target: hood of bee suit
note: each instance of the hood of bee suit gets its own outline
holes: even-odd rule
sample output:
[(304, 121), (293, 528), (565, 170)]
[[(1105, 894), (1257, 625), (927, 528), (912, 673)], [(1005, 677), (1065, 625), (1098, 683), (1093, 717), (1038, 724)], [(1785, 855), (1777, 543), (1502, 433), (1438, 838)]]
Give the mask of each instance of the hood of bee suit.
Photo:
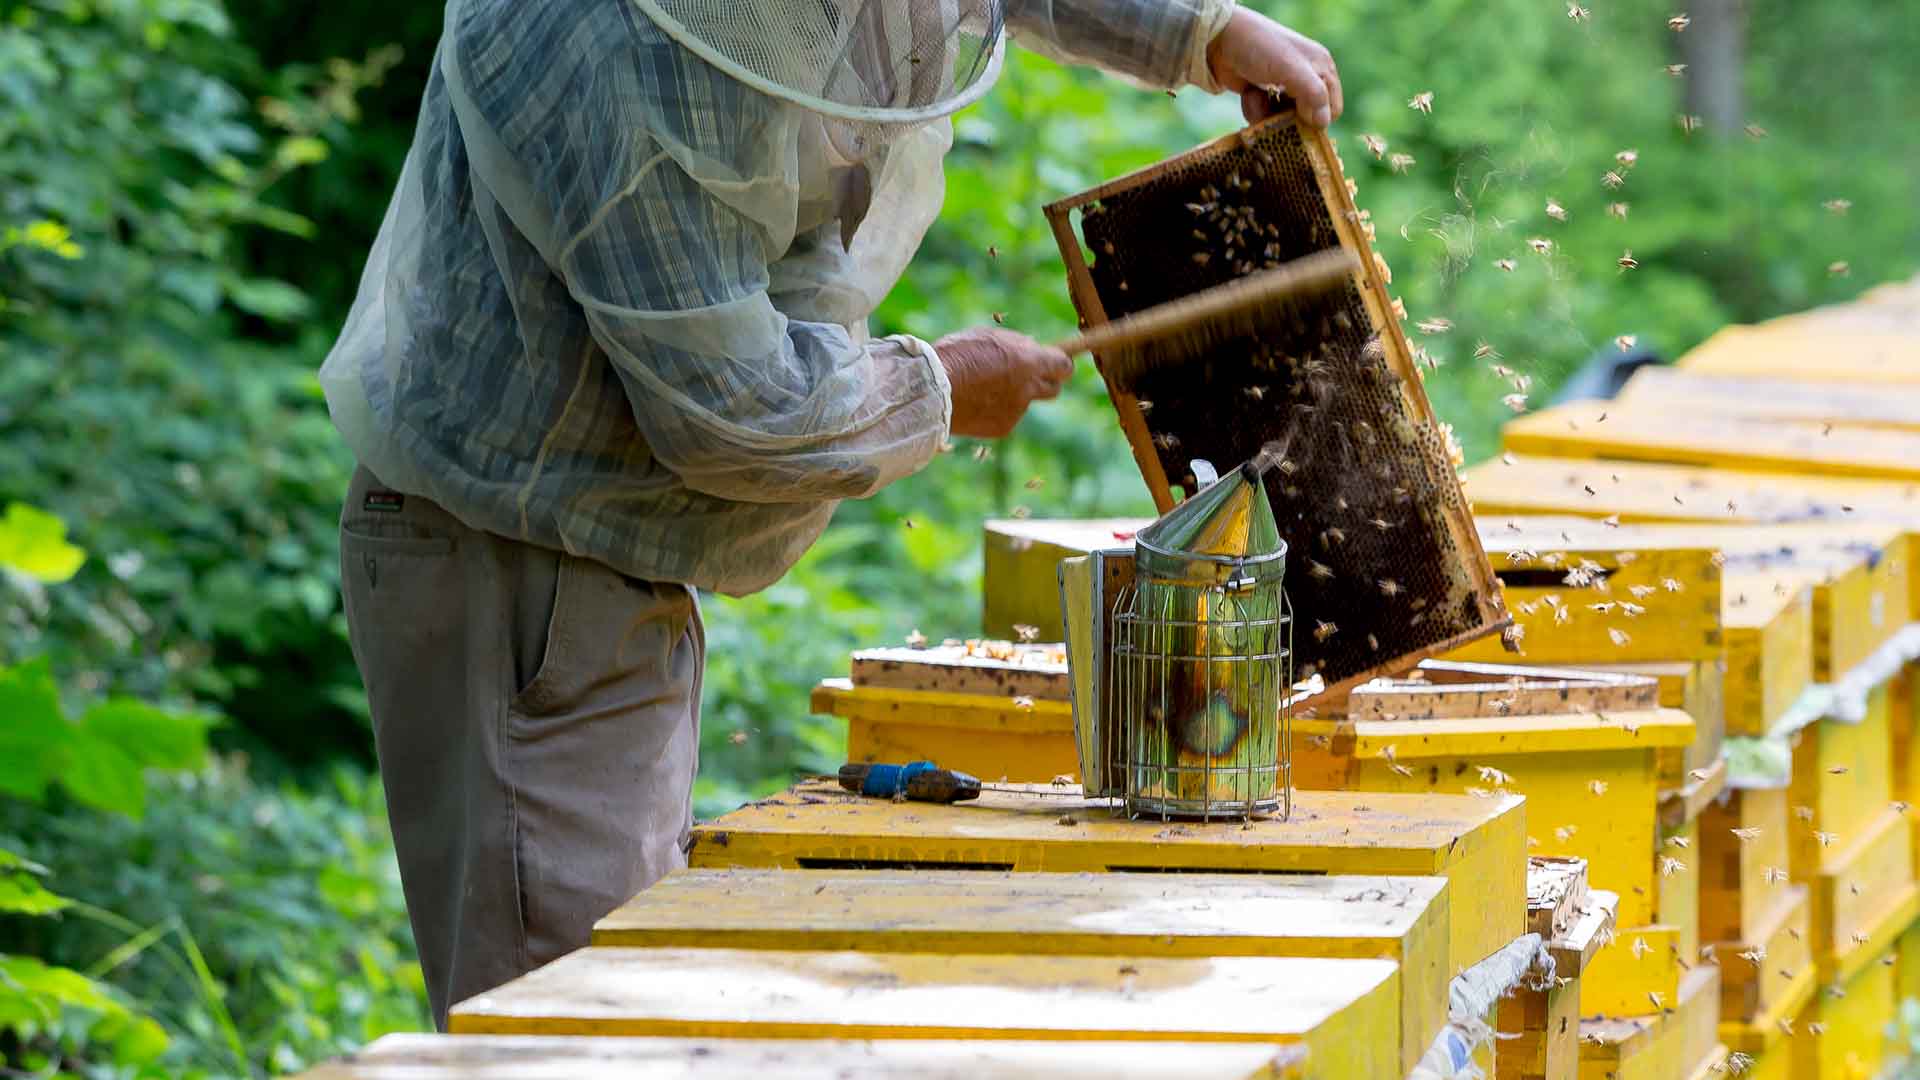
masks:
[(1261, 578), (1283, 571), (1286, 543), (1280, 538), (1263, 479), (1267, 461), (1264, 457), (1248, 461), (1184, 501), (1135, 535), (1137, 555), (1150, 570), (1220, 579), (1251, 576)]
[(946, 117), (981, 97), (997, 78), (1005, 49), (1003, 0), (633, 0), (642, 13), (683, 46), (730, 75), (766, 93), (851, 125), (863, 141), (885, 142), (891, 131)]

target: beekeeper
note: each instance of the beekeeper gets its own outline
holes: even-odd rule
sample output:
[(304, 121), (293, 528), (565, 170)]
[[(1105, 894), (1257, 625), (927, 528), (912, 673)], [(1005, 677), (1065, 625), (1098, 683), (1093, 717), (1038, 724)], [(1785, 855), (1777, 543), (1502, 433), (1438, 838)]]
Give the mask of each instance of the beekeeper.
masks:
[(343, 588), (353, 650), (366, 687), (409, 911), (435, 1013), (586, 943), (593, 921), (686, 859), (705, 642), (694, 589), (745, 595), (776, 581), (824, 530), (839, 500), (867, 496), (923, 467), (949, 436), (1003, 437), (1034, 400), (1054, 397), (1072, 370), (1068, 357), (1008, 330), (968, 329), (930, 344), (906, 335), (869, 339), (863, 323), (901, 275), (941, 205), (951, 114), (986, 93), (1001, 69), (1005, 36), (1062, 61), (1099, 66), (1146, 86), (1240, 93), (1249, 120), (1274, 108), (1266, 87), (1289, 92), (1308, 121), (1325, 126), (1342, 109), (1335, 63), (1318, 43), (1224, 0), (451, 0), (410, 151), (344, 330), (320, 373), (334, 421), (359, 461), (340, 524)]

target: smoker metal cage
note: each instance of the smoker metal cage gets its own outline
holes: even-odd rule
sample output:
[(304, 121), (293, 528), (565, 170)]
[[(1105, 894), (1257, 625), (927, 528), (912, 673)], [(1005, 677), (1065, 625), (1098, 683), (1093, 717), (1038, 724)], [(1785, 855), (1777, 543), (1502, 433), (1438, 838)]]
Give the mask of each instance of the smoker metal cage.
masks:
[(1203, 818), (1291, 816), (1291, 613), (1282, 584), (1287, 552), (1239, 558), (1164, 551), (1139, 541), (1134, 581), (1116, 595), (1107, 661), (1107, 699), (1117, 722), (1108, 771), (1130, 817)]
[(1269, 445), (1282, 445), (1287, 461), (1263, 479), (1280, 533), (1289, 546), (1285, 594), (1314, 632), (1297, 638), (1296, 677), (1320, 676), (1331, 694), (1495, 633), (1511, 623), (1402, 328), (1403, 313), (1387, 290), (1388, 272), (1369, 244), (1370, 220), (1357, 209), (1328, 135), (1286, 115), (1258, 124), (1050, 205), (1045, 209), (1066, 265), (1070, 293), (1083, 323), (1093, 327), (1336, 245), (1361, 256), (1355, 280), (1210, 350), (1204, 360), (1166, 366), (1124, 383), (1108, 377), (1109, 394), (1149, 490), (1163, 514), (1199, 488), (1188, 461), (1245, 461)]

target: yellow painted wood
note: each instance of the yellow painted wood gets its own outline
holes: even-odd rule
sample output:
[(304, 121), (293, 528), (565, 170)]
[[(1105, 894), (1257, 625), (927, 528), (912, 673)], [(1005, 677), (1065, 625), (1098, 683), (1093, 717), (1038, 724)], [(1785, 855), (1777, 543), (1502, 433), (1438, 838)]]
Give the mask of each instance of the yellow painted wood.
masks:
[(1100, 874), (986, 874), (958, 871), (685, 870), (670, 874), (605, 917), (593, 929), (595, 946), (688, 947), (965, 954), (1085, 955), (1177, 957), (1248, 956), (1390, 959), (1400, 966), (1401, 1067), (1409, 1071), (1447, 1021), (1449, 896), (1444, 878), (1416, 877)]
[(1714, 1035), (1712, 1029), (1717, 999), (1718, 968), (1701, 965), (1685, 975), (1677, 1003), (1666, 1012), (1618, 1019), (1586, 1019), (1581, 1023), (1580, 1080), (1667, 1080), (1686, 1076), (1712, 1053)]
[(1814, 602), (1812, 585), (1794, 582), (1783, 586), (1777, 573), (1727, 573), (1723, 601), (1727, 646), (1726, 712), (1728, 733), (1739, 735), (1763, 735), (1781, 719), (1814, 678)]
[(1728, 1062), (1731, 1052), (1727, 1047), (1717, 1043), (1706, 1059), (1702, 1060), (1688, 1076), (1688, 1080), (1717, 1080), (1728, 1075), (1730, 1071)]
[(950, 1038), (1305, 1043), (1314, 1059), (1341, 1061), (1344, 1076), (1363, 1078), (1399, 1076), (1397, 966), (1375, 959), (1227, 958), (1134, 958), (1013, 955), (1005, 956), (588, 947), (453, 1007), (449, 1027), (455, 1033), (864, 1038)]
[(1837, 841), (1825, 854), (1818, 873), (1809, 883), (1812, 894), (1812, 916), (1815, 957), (1824, 981), (1847, 977), (1853, 968), (1888, 949), (1920, 908), (1920, 888), (1915, 885), (1909, 824), (1906, 817), (1888, 807), (1853, 839)]
[(1657, 661), (1634, 663), (1585, 664), (1581, 667), (1611, 673), (1641, 674), (1658, 680), (1661, 707), (1685, 710), (1695, 721), (1695, 739), (1682, 748), (1661, 748), (1657, 754), (1662, 791), (1680, 789), (1689, 782), (1687, 772), (1708, 767), (1720, 761), (1725, 727), (1724, 690), (1726, 667), (1723, 660)]
[(1592, 457), (1711, 466), (1741, 470), (1911, 481), (1920, 479), (1920, 433), (1803, 423), (1721, 415), (1700, 415), (1683, 410), (1645, 407), (1626, 408), (1610, 403), (1574, 402), (1543, 409), (1511, 421), (1503, 428), (1503, 446), (1508, 451), (1538, 456)]
[(1721, 1015), (1722, 1020), (1756, 1023), (1782, 1002), (1790, 1002), (1804, 979), (1817, 976), (1811, 949), (1811, 901), (1807, 886), (1780, 886), (1779, 900), (1767, 923), (1756, 928), (1747, 939), (1714, 942), (1714, 952), (1722, 970)]
[[(1884, 685), (1869, 692), (1864, 718), (1857, 724), (1823, 718), (1794, 734), (1790, 794), (1795, 811), (1791, 856), (1796, 877), (1808, 877), (1836, 851), (1844, 848), (1886, 812), (1893, 798), (1890, 688)], [(1823, 843), (1821, 833), (1832, 834)]]
[[(1891, 775), (1895, 799), (1910, 806), (1916, 804), (1916, 795), (1920, 793), (1920, 663), (1909, 663), (1892, 682), (1888, 689), (1891, 754)], [(1915, 845), (1915, 867), (1920, 872), (1920, 826), (1913, 830)]]
[(1298, 786), (1414, 794), (1478, 792), (1487, 799), (1501, 789), (1525, 796), (1528, 833), (1532, 854), (1578, 856), (1586, 859), (1591, 884), (1621, 894), (1620, 920), (1628, 926), (1655, 922), (1658, 864), (1655, 852), (1659, 789), (1655, 755), (1659, 747), (1682, 745), (1692, 737), (1692, 719), (1676, 709), (1612, 715), (1575, 713), (1549, 716), (1424, 720), (1296, 721), (1294, 776)]
[(993, 638), (1014, 639), (1016, 625), (1036, 626), (1040, 640), (1059, 641), (1064, 638), (1056, 567), (1061, 559), (1103, 549), (1131, 546), (1131, 535), (1153, 519), (1045, 520), (989, 520), (985, 525), (983, 632)]
[(1896, 940), (1895, 953), (1896, 992), (1899, 1000), (1920, 1000), (1920, 924), (1911, 924)]
[[(1920, 338), (1911, 334), (1842, 329), (1831, 322), (1807, 320), (1800, 323), (1726, 327), (1680, 358), (1676, 365), (1691, 371), (1785, 378), (1815, 378), (1829, 382), (1848, 382), (1899, 387), (1920, 382)], [(1810, 364), (1808, 357), (1819, 357), (1818, 364)]]
[(1659, 798), (1659, 823), (1664, 830), (1675, 830), (1698, 818), (1708, 805), (1720, 798), (1727, 789), (1729, 781), (1729, 770), (1725, 760), (1715, 760), (1712, 765), (1704, 769), (1692, 770), (1679, 789), (1666, 789), (1664, 773), (1659, 779), (1663, 786)]
[(1819, 973), (1810, 966), (1799, 973), (1788, 990), (1759, 1017), (1750, 1022), (1722, 1020), (1719, 1026), (1719, 1038), (1736, 1053), (1744, 1054), (1758, 1062), (1769, 1058), (1793, 1056), (1788, 1032), (1798, 1030), (1797, 1022), (1812, 1000), (1819, 986)]
[(1897, 1014), (1894, 967), (1873, 961), (1847, 979), (1843, 996), (1825, 992), (1815, 995), (1790, 1042), (1794, 1049), (1796, 1080), (1873, 1080), (1897, 1053), (1886, 1031)]
[(1498, 457), (1466, 470), (1462, 484), (1477, 516), (1496, 518), (1509, 515), (1568, 514), (1599, 517), (1618, 514), (1623, 523), (1689, 522), (1713, 524), (1846, 522), (1858, 519), (1920, 525), (1920, 483), (1818, 476), (1661, 463), (1512, 454)]
[(1192, 1043), (782, 1039), (447, 1035), (405, 1033), (384, 1036), (345, 1059), (300, 1074), (300, 1080), (633, 1080), (640, 1077), (731, 1077), (774, 1076), (789, 1080), (987, 1080), (1020, 1080), (1090, 1071), (1119, 1080), (1283, 1080), (1339, 1077), (1338, 1066), (1323, 1062), (1317, 1071), (1308, 1067), (1305, 1046)]
[(1717, 942), (1765, 943), (1794, 887), (1787, 884), (1791, 860), (1790, 795), (1786, 789), (1732, 789), (1723, 800), (1708, 805), (1701, 817), (1698, 855), (1701, 865), (1701, 912), (1703, 940)]
[(1700, 932), (1701, 868), (1698, 817), (1691, 817), (1676, 827), (1661, 827), (1654, 883), (1657, 899), (1655, 914), (1658, 923), (1677, 927), (1680, 931), (1679, 955), (1690, 964), (1698, 955), (1701, 941)]
[(1679, 927), (1648, 925), (1617, 929), (1611, 942), (1600, 949), (1581, 975), (1580, 1011), (1583, 1016), (1638, 1016), (1674, 1006), (1685, 971), (1680, 961), (1693, 959), (1681, 956)]
[(1556, 982), (1544, 987), (1524, 987), (1512, 995), (1501, 999), (1497, 1007), (1494, 1080), (1577, 1080), (1579, 1060), (1579, 979), (1567, 983)]
[[(1519, 662), (1578, 665), (1589, 663), (1719, 659), (1724, 648), (1721, 630), (1721, 576), (1713, 548), (1698, 545), (1630, 546), (1581, 521), (1512, 523), (1482, 519), (1478, 525), (1516, 626), (1522, 627)], [(1485, 639), (1450, 653), (1447, 658), (1488, 662), (1517, 662), (1496, 639)], [(1564, 578), (1583, 563), (1599, 568), (1598, 586), (1569, 585)], [(1619, 606), (1622, 601), (1636, 603), (1645, 610), (1635, 617)], [(1613, 603), (1611, 610), (1596, 610), (1592, 605)]]
[(1793, 1080), (1793, 1048), (1783, 1040), (1777, 1047), (1758, 1058), (1736, 1058), (1740, 1051), (1730, 1051), (1728, 1077), (1736, 1076), (1743, 1080)]
[(858, 762), (895, 762), (930, 760), (992, 781), (1047, 782), (1060, 775), (1077, 776), (1079, 766), (1069, 702), (974, 694), (852, 686), (846, 679), (828, 679), (816, 687), (810, 697), (814, 714), (843, 717), (848, 723), (848, 760)]
[(1589, 890), (1579, 918), (1563, 938), (1549, 940), (1547, 944), (1556, 966), (1556, 977), (1569, 978), (1581, 975), (1599, 953), (1614, 937), (1619, 901), (1617, 894), (1604, 890)]
[(1657, 366), (1639, 369), (1614, 398), (1622, 407), (1672, 410), (1678, 408), (1705, 414), (1720, 413), (1774, 420), (1830, 422), (1840, 426), (1882, 427), (1920, 432), (1920, 381), (1909, 387), (1822, 381), (1807, 378), (1785, 379)]
[(1197, 823), (1128, 820), (1074, 795), (985, 792), (978, 801), (948, 806), (859, 798), (825, 782), (809, 782), (696, 827), (689, 863), (700, 868), (751, 867), (897, 869), (946, 867), (1027, 871), (1101, 872), (1147, 870), (1442, 876), (1470, 884), (1452, 893), (1448, 973), (1456, 974), (1524, 933), (1526, 856), (1524, 815), (1521, 798), (1296, 791), (1292, 819)]

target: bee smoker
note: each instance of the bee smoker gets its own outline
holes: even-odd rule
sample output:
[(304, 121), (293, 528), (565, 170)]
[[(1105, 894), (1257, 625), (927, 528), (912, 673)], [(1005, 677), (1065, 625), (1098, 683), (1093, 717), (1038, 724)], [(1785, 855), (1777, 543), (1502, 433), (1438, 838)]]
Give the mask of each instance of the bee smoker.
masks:
[(1219, 818), (1291, 813), (1290, 751), (1291, 615), (1282, 586), (1286, 553), (1261, 478), (1271, 459), (1265, 453), (1214, 482), (1135, 535), (1133, 582), (1115, 594), (1104, 659), (1101, 711), (1115, 744), (1106, 755), (1105, 793), (1120, 796), (1130, 816)]

